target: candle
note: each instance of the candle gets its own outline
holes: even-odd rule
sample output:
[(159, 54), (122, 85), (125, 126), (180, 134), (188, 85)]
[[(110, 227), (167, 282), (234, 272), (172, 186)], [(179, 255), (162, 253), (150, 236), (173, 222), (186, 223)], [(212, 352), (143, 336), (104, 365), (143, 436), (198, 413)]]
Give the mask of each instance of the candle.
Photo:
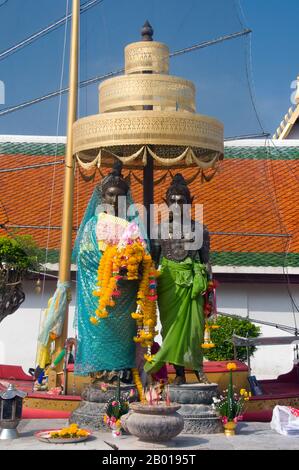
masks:
[(170, 396), (169, 389), (169, 385), (167, 385), (166, 400), (166, 405), (169, 406), (170, 406)]
[(152, 386), (150, 386), (149, 391), (150, 405), (153, 405), (152, 394)]

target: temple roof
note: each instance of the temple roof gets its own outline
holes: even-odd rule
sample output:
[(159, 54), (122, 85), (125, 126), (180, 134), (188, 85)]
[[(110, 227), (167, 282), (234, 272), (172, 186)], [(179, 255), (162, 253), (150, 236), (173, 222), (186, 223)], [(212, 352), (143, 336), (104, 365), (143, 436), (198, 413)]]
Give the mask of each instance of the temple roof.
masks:
[(294, 93), (294, 105), (290, 107), (288, 111), (281, 122), (274, 135), (272, 139), (277, 139), (281, 140), (288, 139), (299, 139), (299, 77), (298, 75), (296, 86), (295, 84), (296, 89)]
[[(204, 221), (211, 233), (212, 262), (215, 272), (280, 273), (287, 267), (290, 274), (299, 274), (299, 224), (298, 211), (299, 189), (299, 140), (275, 141), (275, 146), (268, 141), (245, 140), (225, 143), (225, 158), (214, 178), (209, 182), (201, 182), (199, 177), (189, 185), (191, 192), (195, 197), (195, 202), (204, 204)], [(65, 148), (65, 138), (30, 136), (0, 136), (0, 226), (5, 224), (5, 228), (0, 228), (0, 234), (31, 234), (40, 246), (47, 254), (47, 262), (57, 263), (61, 232), (63, 180), (63, 160)], [(74, 237), (90, 196), (95, 185), (103, 177), (97, 172), (93, 181), (84, 181), (78, 170), (75, 180), (74, 209)], [(171, 178), (170, 173), (166, 174), (166, 170), (156, 170), (155, 180), (163, 179), (155, 188), (155, 202), (161, 202)], [(143, 186), (137, 180), (142, 178), (142, 171), (136, 169), (130, 179), (135, 202), (142, 203)], [(181, 171), (187, 179), (197, 174), (197, 168), (190, 168)], [(103, 168), (102, 174), (109, 172)], [(206, 178), (211, 174), (207, 171)]]

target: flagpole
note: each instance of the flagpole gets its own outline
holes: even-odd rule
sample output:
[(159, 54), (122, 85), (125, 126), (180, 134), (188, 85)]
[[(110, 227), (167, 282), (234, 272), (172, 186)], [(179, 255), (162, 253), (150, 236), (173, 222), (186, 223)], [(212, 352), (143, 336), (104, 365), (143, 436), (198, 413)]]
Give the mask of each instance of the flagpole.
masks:
[[(60, 257), (59, 270), (59, 281), (63, 283), (71, 281), (71, 264), (72, 242), (73, 212), (73, 204), (74, 182), (75, 164), (73, 156), (73, 124), (76, 120), (77, 116), (78, 76), (78, 54), (79, 32), (80, 4), (80, 0), (73, 0), (72, 5), (72, 18), (71, 41), (70, 53), (69, 80), (68, 114), (67, 119), (67, 136), (65, 160), (64, 190), (63, 195), (62, 237), (61, 238)], [(68, 326), (68, 305), (67, 308), (62, 334), (55, 342), (55, 356), (56, 358), (64, 347), (67, 336)], [(61, 363), (55, 368), (58, 373), (62, 368)]]

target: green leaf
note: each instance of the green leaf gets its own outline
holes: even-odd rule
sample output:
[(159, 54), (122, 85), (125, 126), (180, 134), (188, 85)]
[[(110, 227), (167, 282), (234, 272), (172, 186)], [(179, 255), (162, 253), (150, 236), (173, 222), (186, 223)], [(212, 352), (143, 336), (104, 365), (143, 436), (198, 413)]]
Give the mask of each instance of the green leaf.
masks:
[[(217, 318), (216, 324), (220, 326), (220, 329), (211, 330), (211, 339), (215, 346), (214, 348), (206, 351), (205, 354), (206, 359), (213, 361), (219, 361), (234, 360), (234, 347), (231, 339), (234, 333), (237, 335), (244, 337), (249, 337), (253, 338), (258, 337), (261, 333), (259, 327), (255, 325), (247, 319), (240, 319), (232, 317), (228, 317), (219, 315)], [(237, 359), (243, 362), (247, 360), (247, 347), (236, 347)], [(249, 355), (252, 356), (257, 349), (254, 347), (249, 347)]]

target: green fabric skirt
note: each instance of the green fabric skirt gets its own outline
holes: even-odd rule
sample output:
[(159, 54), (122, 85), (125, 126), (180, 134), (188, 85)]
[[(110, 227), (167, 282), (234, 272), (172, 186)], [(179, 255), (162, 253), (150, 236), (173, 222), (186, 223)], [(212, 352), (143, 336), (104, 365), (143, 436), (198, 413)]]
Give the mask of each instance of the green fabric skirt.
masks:
[(163, 341), (160, 349), (152, 362), (145, 365), (145, 371), (151, 373), (158, 371), (165, 363), (169, 363), (197, 370), (202, 366), (203, 356), (201, 345), (203, 341), (204, 331), (204, 316), (203, 309), (204, 299), (203, 295), (207, 288), (207, 276), (206, 267), (202, 264), (189, 258), (181, 262), (177, 262), (162, 258), (161, 274), (158, 279), (158, 301), (162, 330), (161, 332)]

